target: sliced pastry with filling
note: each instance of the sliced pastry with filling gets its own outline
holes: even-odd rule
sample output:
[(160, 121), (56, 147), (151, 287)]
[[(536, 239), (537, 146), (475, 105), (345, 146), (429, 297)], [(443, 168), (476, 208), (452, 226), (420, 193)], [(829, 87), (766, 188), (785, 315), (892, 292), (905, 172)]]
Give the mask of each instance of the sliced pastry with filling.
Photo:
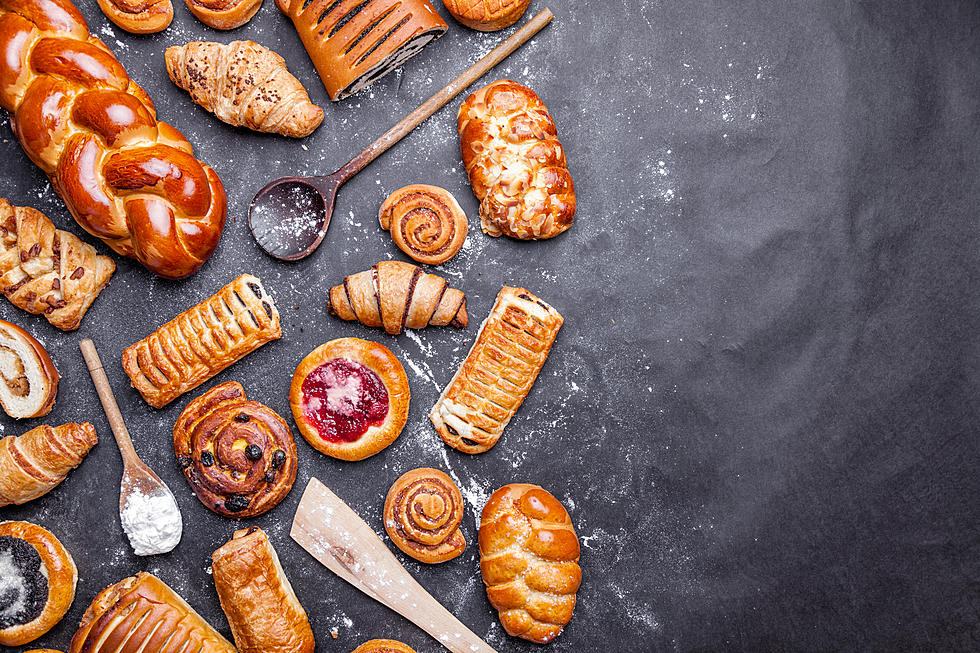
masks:
[(62, 619), (74, 599), (77, 576), (77, 569), (71, 556), (58, 539), (46, 529), (31, 523), (19, 521), (0, 522), (0, 646), (20, 646), (35, 640), (46, 633)]
[(407, 378), (401, 364), (392, 352), (380, 344), (356, 338), (341, 338), (323, 344), (308, 355), (297, 367), (290, 388), (290, 403), (294, 418), (301, 433), (312, 446), (324, 454), (340, 459), (352, 461), (361, 460), (381, 451), (397, 438), (407, 421), (410, 393)]

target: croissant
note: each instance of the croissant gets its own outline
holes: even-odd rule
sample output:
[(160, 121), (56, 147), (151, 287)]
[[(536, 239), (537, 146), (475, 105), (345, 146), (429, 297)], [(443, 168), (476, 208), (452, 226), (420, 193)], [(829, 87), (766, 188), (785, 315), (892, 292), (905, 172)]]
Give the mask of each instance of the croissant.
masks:
[(0, 198), (0, 287), (7, 299), (20, 308), (34, 314), (41, 314), (54, 326), (64, 331), (77, 329), (85, 313), (108, 282), (116, 266), (109, 257), (97, 254), (94, 248), (68, 232), (56, 229), (53, 223), (39, 211), (28, 207), (13, 207), (7, 200)]
[(205, 24), (215, 29), (228, 30), (242, 26), (251, 20), (261, 7), (263, 0), (185, 0), (186, 5), (193, 15)]
[(55, 402), (60, 377), (48, 353), (40, 343), (26, 332), (12, 323), (0, 320), (0, 372), (2, 379), (0, 386), (0, 404), (5, 412), (13, 418), (41, 417), (49, 413)]
[(63, 481), (71, 470), (77, 467), (97, 442), (96, 431), (91, 423), (69, 423), (55, 427), (43, 425), (29, 431), (20, 436), (8, 436), (0, 441), (0, 507), (15, 504), (19, 505), (44, 495)]
[(404, 328), (419, 329), (429, 325), (464, 327), (468, 324), (464, 293), (449, 287), (449, 282), (437, 275), (424, 273), (418, 266), (398, 261), (383, 261), (365, 271), (346, 277), (343, 284), (331, 288), (327, 306), (329, 313), (345, 320), (356, 320), (370, 327), (383, 326), (389, 334), (399, 334)]
[(479, 535), (481, 572), (490, 602), (498, 611), (501, 622), (508, 634), (541, 644), (547, 643), (554, 639), (571, 619), (582, 578), (582, 571), (578, 564), (580, 552), (579, 542), (569, 515), (560, 502), (540, 486), (525, 484), (509, 484), (493, 493), (482, 511)]
[(459, 108), (458, 123), (462, 160), (475, 195), (481, 202), (479, 211), (483, 232), (494, 237), (504, 234), (519, 239), (542, 239), (555, 237), (572, 226), (576, 207), (574, 185), (569, 174), (564, 150), (558, 139), (556, 126), (545, 105), (531, 89), (510, 80), (500, 80), (472, 93)]
[(136, 34), (146, 34), (159, 32), (167, 28), (172, 21), (174, 14), (172, 0), (98, 0), (99, 6), (103, 12), (115, 25), (128, 32)]
[(245, 127), (256, 131), (300, 138), (308, 135), (320, 125), (324, 115), (322, 109), (312, 104), (304, 87), (288, 70), (282, 56), (251, 41), (234, 41), (226, 45), (210, 42), (195, 41), (183, 46), (173, 46), (166, 49), (166, 67), (172, 82), (190, 93), (192, 100), (228, 124)]
[(196, 272), (216, 249), (225, 222), (227, 199), (221, 182), (214, 170), (195, 159), (191, 144), (171, 125), (157, 120), (154, 104), (100, 39), (91, 34), (81, 12), (68, 0), (1, 0), (0, 13), (0, 105), (10, 113), (12, 128), (26, 154), (43, 170), (79, 225), (119, 254), (135, 258), (151, 271), (166, 278), (179, 279)]

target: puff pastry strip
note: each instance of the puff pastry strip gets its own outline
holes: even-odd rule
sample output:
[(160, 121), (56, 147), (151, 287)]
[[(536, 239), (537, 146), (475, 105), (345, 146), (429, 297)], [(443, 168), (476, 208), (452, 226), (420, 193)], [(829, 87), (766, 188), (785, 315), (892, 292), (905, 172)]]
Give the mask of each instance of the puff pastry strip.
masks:
[(467, 357), (430, 412), (430, 419), (442, 439), (450, 446), (465, 453), (482, 453), (493, 447), (529, 392), (548, 355), (563, 321), (558, 311), (523, 288), (505, 287), (498, 294), (496, 302)]
[(273, 299), (268, 295), (257, 277), (244, 273), (208, 299), (185, 311), (147, 337), (123, 350), (122, 364), (133, 385), (152, 407), (161, 408), (180, 395), (193, 389), (264, 344), (281, 336), (280, 319)]

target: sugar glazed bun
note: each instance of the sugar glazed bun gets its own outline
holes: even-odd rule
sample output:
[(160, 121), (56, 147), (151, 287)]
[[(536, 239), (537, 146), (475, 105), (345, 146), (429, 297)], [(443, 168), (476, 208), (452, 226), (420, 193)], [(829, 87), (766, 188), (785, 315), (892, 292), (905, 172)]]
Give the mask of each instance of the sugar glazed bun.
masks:
[(410, 395), (407, 378), (401, 364), (392, 352), (380, 344), (356, 338), (341, 338), (323, 344), (308, 355), (295, 370), (290, 389), (290, 404), (295, 422), (304, 438), (320, 452), (339, 459), (351, 461), (361, 460), (382, 451), (397, 438), (407, 421)]

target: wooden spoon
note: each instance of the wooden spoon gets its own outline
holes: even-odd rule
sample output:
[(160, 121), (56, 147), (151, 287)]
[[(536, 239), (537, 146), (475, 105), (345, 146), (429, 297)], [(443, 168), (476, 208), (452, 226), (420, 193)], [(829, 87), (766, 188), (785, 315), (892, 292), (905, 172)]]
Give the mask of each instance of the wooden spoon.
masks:
[(339, 188), (360, 171), (448, 102), (494, 67), (549, 23), (554, 16), (549, 9), (545, 9), (380, 137), (367, 148), (334, 173), (326, 176), (284, 177), (269, 183), (256, 194), (249, 207), (249, 228), (258, 245), (271, 256), (283, 260), (299, 260), (311, 254), (321, 243), (329, 226)]
[[(83, 339), (79, 345), (123, 459), (123, 474), (121, 484), (119, 504), (120, 518), (127, 536), (137, 555), (155, 555), (169, 552), (179, 543), (182, 533), (182, 520), (175, 498), (167, 486), (139, 457), (136, 453), (99, 356), (91, 339)], [(154, 513), (149, 516), (158, 521), (152, 525), (156, 534), (147, 532), (148, 526), (140, 520), (135, 523), (126, 518), (126, 507), (131, 500), (154, 507)], [(162, 539), (160, 533), (166, 534)]]
[(459, 621), (435, 599), (414, 579), (371, 528), (342, 500), (316, 478), (311, 478), (300, 502), (290, 532), (291, 537), (326, 567), (359, 590), (408, 619), (427, 632), (452, 653), (496, 653), (496, 651)]

